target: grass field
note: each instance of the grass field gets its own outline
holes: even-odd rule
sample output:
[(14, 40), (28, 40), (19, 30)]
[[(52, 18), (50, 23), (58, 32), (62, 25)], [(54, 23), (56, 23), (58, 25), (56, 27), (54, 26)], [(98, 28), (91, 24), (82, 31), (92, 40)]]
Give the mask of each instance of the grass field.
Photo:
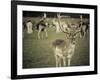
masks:
[[(27, 34), (26, 30), (25, 32), (24, 30), (23, 46), (23, 68), (42, 68), (51, 67), (55, 67), (55, 61), (54, 54), (52, 46), (52, 42), (56, 39), (65, 39), (65, 34), (63, 33), (58, 33), (57, 35), (54, 28), (48, 28), (48, 36), (49, 34), (48, 38), (40, 39), (37, 38), (37, 32), (35, 29), (32, 34)], [(76, 43), (75, 53), (73, 57), (71, 62), (71, 66), (84, 66), (89, 65), (89, 34), (87, 34), (87, 37), (83, 38), (78, 38), (76, 42), (77, 44)]]

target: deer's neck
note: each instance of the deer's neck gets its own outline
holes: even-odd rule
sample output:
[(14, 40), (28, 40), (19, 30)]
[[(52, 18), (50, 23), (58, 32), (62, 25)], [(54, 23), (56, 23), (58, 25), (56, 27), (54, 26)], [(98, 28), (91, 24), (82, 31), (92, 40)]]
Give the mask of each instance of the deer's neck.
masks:
[(70, 43), (69, 47), (71, 48), (75, 48), (76, 45), (72, 43)]

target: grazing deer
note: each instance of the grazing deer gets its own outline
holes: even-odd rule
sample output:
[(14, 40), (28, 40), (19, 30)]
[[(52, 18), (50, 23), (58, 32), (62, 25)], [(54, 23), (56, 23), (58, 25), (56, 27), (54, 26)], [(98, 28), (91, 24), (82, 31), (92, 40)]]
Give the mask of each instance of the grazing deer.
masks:
[(33, 24), (32, 24), (31, 20), (28, 20), (26, 24), (27, 28), (27, 33), (30, 34), (33, 32), (32, 28)]
[(61, 65), (66, 66), (66, 57), (68, 60), (68, 66), (72, 65), (71, 64), (71, 61), (72, 57), (74, 54), (76, 45), (76, 41), (77, 35), (80, 31), (80, 27), (79, 29), (75, 28), (73, 30), (73, 27), (70, 27), (70, 30), (65, 30), (67, 31), (63, 30), (63, 29), (61, 25), (60, 24), (60, 15), (58, 15), (58, 20), (61, 31), (66, 34), (67, 40), (66, 41), (61, 39), (56, 39), (52, 44), (54, 49), (54, 53), (56, 61), (56, 67), (61, 67)]

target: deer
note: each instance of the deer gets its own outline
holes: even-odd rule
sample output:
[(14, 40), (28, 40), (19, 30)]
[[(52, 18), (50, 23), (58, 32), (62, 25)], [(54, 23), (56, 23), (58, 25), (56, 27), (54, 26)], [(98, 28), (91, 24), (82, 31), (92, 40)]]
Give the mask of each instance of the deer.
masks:
[[(75, 53), (76, 41), (78, 34), (79, 32), (80, 34), (80, 28), (76, 29), (78, 28), (72, 29), (74, 28), (70, 26), (70, 31), (69, 29), (65, 31), (66, 30), (63, 30), (62, 26), (60, 24), (60, 19), (61, 19), (59, 14), (57, 15), (60, 28), (63, 33), (65, 33), (66, 37), (66, 40), (61, 39), (57, 39), (52, 42), (52, 47), (53, 45), (55, 59), (56, 63), (56, 67), (62, 67), (60, 66), (66, 67), (67, 66), (71, 66), (71, 61), (74, 54)], [(68, 61), (66, 65), (66, 59)]]
[(38, 33), (38, 39), (42, 39), (43, 37), (43, 32), (44, 32), (47, 39), (48, 35), (47, 30), (48, 25), (46, 13), (45, 12), (42, 18), (35, 26), (37, 27)]
[(32, 27), (33, 25), (31, 21), (32, 20), (28, 20), (26, 24), (27, 28), (27, 33), (29, 34), (33, 33)]
[(80, 37), (82, 38), (83, 37), (84, 38), (85, 37), (87, 32), (88, 32), (90, 25), (89, 27), (89, 22), (83, 22), (83, 18), (81, 14), (80, 17), (80, 21), (79, 26), (81, 29)]
[[(60, 33), (61, 31), (58, 20), (55, 18), (54, 18), (52, 22), (56, 29), (56, 33)], [(68, 27), (68, 24), (62, 21), (60, 21), (60, 24), (65, 31)], [(61, 16), (63, 18), (66, 16)]]

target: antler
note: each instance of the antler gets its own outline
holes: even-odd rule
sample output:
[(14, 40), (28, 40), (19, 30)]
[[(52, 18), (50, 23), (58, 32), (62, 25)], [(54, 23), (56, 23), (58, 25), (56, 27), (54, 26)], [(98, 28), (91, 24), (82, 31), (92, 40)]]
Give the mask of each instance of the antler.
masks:
[(82, 31), (80, 30), (79, 30), (75, 32), (74, 35), (74, 36), (80, 32)]
[(60, 13), (57, 14), (58, 19), (58, 23), (61, 31), (64, 33), (71, 34), (67, 31), (69, 30), (65, 31), (63, 30), (62, 27), (60, 20), (61, 18)]
[[(73, 31), (73, 33), (71, 33), (70, 30), (69, 32), (67, 28), (66, 31), (62, 28), (63, 26), (61, 24), (61, 19), (60, 21), (61, 18), (60, 13), (57, 14), (59, 26), (61, 31), (64, 33), (66, 33), (66, 37), (68, 38), (68, 36), (72, 36), (70, 35), (75, 36), (80, 32), (81, 32), (81, 31), (80, 27), (78, 30)], [(70, 26), (70, 25), (69, 24), (69, 26)]]
[(47, 17), (46, 13), (44, 13), (43, 16), (45, 19)]

